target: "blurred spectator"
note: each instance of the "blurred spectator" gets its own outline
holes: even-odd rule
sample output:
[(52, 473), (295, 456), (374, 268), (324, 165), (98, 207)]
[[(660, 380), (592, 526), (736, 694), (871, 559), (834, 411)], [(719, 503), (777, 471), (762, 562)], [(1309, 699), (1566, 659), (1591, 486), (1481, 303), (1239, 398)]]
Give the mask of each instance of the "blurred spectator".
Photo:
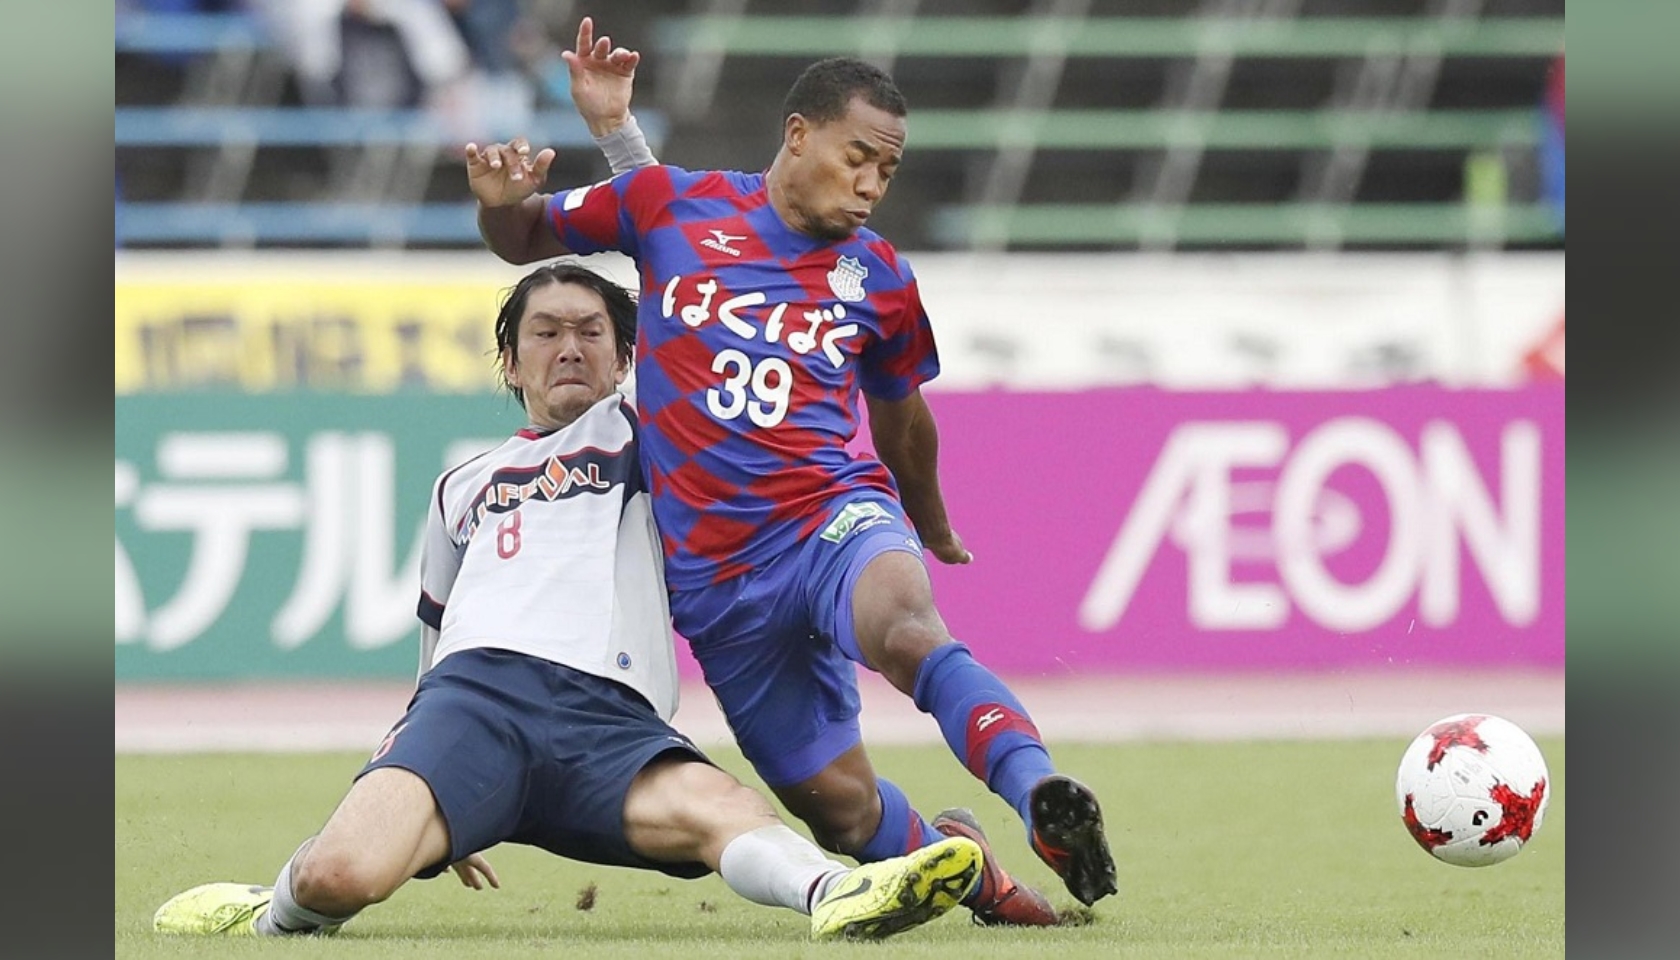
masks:
[(117, 0), (115, 12), (119, 15), (130, 13), (155, 14), (199, 14), (236, 12), (244, 8), (246, 0)]
[(516, 129), (527, 125), (535, 94), (514, 48), (516, 35), (526, 28), (527, 15), (521, 0), (250, 0), (263, 16), (291, 63), (302, 100), (309, 105), (383, 109), (432, 108), (451, 127), (451, 136), (467, 140), (491, 130)]
[(513, 36), (526, 19), (520, 0), (444, 0), (444, 4), (467, 45), (476, 68), (492, 76), (520, 72), (521, 66), (513, 48)]
[(460, 88), (461, 96), (448, 119), (456, 124), (455, 139), (463, 141), (494, 133), (528, 129), (536, 98), (536, 88), (528, 73), (525, 54), (531, 34), (542, 35), (542, 27), (530, 16), (524, 0), (443, 0), (469, 51), (472, 65), (467, 83)]
[[(239, 13), (246, 8), (246, 0), (117, 0), (115, 12), (118, 17), (131, 14), (147, 14), (170, 15)], [(187, 52), (151, 53), (152, 58), (177, 66), (183, 66), (191, 62), (195, 54)]]
[(396, 109), (421, 106), (446, 97), (449, 88), (464, 81), (471, 65), (471, 53), (441, 0), (252, 0), (290, 61), (301, 97), (309, 105)]
[(1555, 214), (1560, 233), (1565, 227), (1565, 57), (1560, 54), (1551, 70), (1543, 103), (1542, 132), (1540, 155), (1543, 195)]
[[(1560, 235), (1565, 229), (1565, 57), (1560, 53), (1551, 70), (1543, 100), (1542, 119), (1542, 136), (1539, 155), (1542, 195), (1554, 214)], [(1561, 311), (1554, 324), (1524, 355), (1523, 364), (1530, 379), (1536, 381), (1562, 381), (1565, 377), (1565, 314)]]

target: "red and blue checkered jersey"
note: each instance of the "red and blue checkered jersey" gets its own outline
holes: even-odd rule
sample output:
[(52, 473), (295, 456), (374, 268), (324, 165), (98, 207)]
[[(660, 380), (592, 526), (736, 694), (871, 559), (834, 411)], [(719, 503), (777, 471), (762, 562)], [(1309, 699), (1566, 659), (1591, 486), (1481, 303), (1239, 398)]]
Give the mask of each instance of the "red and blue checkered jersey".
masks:
[(763, 175), (654, 166), (551, 196), (547, 209), (551, 225), (564, 246), (577, 253), (619, 250), (637, 261), (641, 283), (635, 373), (643, 459), (665, 555), (667, 585), (679, 591), (721, 582), (768, 562), (821, 527), (837, 498), (859, 490), (898, 495), (890, 473), (875, 457), (846, 451), (858, 428), (858, 392), (889, 401), (902, 399), (939, 372), (933, 336), (911, 268), (882, 237), (866, 229), (839, 243), (813, 238), (788, 228), (770, 204)]

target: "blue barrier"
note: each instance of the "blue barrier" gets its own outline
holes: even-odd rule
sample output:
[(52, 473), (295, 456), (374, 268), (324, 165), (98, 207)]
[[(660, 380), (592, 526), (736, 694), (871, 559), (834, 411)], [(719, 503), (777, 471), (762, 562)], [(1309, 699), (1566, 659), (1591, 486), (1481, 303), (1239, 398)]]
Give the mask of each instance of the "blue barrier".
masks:
[(286, 244), (347, 243), (366, 245), (417, 243), (468, 245), (479, 243), (475, 206), (472, 202), (399, 205), (292, 202), (227, 204), (203, 203), (140, 202), (118, 204), (117, 237), (118, 244), (208, 244), (246, 246), (262, 243)]
[(252, 49), (272, 46), (272, 41), (259, 20), (248, 13), (123, 13), (115, 18), (115, 50), (121, 52), (161, 55), (214, 53), (222, 50), (241, 48)]
[[(159, 107), (123, 107), (115, 110), (115, 143), (117, 147), (213, 147), (228, 143), (250, 143), (276, 147), (351, 146), (378, 144), (456, 144), (465, 140), (438, 116), (427, 111), (305, 107), (209, 107), (163, 106)], [(482, 139), (525, 136), (537, 147), (594, 147), (593, 140), (580, 116), (569, 110), (538, 111), (523, 129), (484, 129), (476, 135)], [(667, 124), (661, 112), (638, 110), (637, 121), (655, 150), (664, 139)]]

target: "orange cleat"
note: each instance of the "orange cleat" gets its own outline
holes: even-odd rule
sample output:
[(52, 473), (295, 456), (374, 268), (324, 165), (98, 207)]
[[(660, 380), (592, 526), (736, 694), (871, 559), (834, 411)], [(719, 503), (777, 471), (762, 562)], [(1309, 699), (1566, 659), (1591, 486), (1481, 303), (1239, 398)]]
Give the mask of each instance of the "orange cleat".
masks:
[(940, 813), (932, 822), (934, 829), (949, 837), (966, 837), (980, 845), (984, 853), (984, 867), (980, 884), (964, 903), (972, 910), (975, 921), (983, 925), (1036, 926), (1055, 926), (1060, 921), (1056, 911), (1041, 893), (1012, 879), (996, 861), (981, 827), (971, 812), (965, 809), (955, 808)]

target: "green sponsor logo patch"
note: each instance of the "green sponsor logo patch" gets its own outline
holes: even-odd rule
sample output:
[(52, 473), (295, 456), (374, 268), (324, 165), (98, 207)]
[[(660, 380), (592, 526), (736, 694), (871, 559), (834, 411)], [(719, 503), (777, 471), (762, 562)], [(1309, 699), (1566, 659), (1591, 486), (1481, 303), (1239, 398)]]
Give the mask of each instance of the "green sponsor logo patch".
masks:
[(823, 531), (820, 535), (821, 539), (837, 544), (856, 529), (864, 521), (879, 518), (885, 519), (890, 517), (888, 511), (880, 505), (870, 502), (856, 502), (847, 504)]

